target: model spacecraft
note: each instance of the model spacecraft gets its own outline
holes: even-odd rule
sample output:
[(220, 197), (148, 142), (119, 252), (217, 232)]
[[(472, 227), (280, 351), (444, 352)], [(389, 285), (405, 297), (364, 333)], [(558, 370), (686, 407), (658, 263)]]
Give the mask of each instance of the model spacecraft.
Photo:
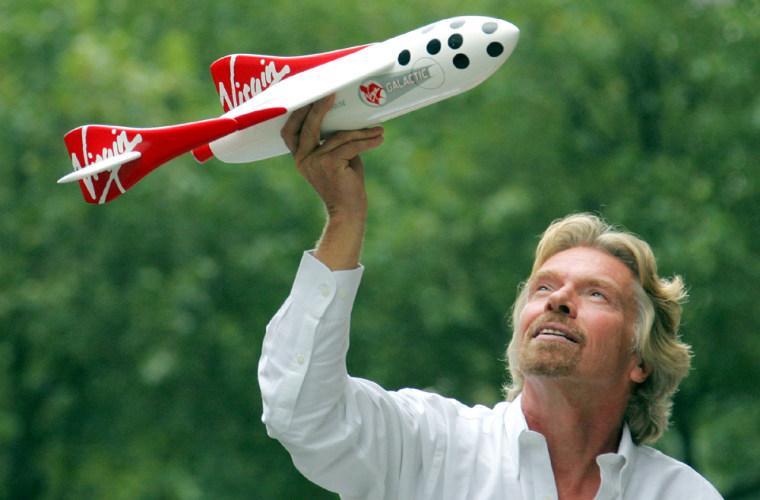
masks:
[(338, 130), (353, 130), (372, 126), (471, 89), (493, 74), (513, 52), (519, 37), (519, 29), (505, 20), (478, 16), (464, 16), (439, 21), (383, 42), (347, 48), (330, 52), (297, 57), (240, 54), (223, 57), (212, 64), (211, 71), (225, 114), (218, 118), (158, 128), (132, 128), (108, 125), (85, 125), (70, 131), (64, 138), (75, 171), (59, 179), (59, 183), (79, 181), (87, 203), (104, 203), (115, 199), (160, 165), (190, 151), (200, 163), (215, 157), (225, 162), (242, 163), (265, 159), (289, 152), (279, 133), (290, 113), (323, 97), (335, 93), (335, 102), (323, 121), (321, 132), (325, 137)]

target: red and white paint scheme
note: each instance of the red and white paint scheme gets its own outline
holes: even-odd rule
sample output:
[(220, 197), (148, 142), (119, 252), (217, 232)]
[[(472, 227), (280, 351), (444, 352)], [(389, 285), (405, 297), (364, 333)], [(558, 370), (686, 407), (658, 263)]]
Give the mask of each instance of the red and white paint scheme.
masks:
[(277, 57), (262, 55), (229, 55), (213, 63), (211, 70), (225, 113), (219, 118), (159, 128), (130, 128), (106, 125), (86, 125), (70, 131), (64, 138), (75, 170), (57, 182), (79, 181), (86, 200), (91, 203), (104, 203), (117, 197), (163, 163), (190, 151), (202, 163), (214, 156), (223, 161), (233, 163), (251, 162), (287, 153), (280, 131), (290, 112), (335, 92), (336, 98), (322, 125), (322, 134), (326, 136), (336, 131), (369, 127), (473, 88), (494, 73), (513, 52), (519, 37), (519, 29), (505, 20), (478, 16), (464, 16), (439, 21), (383, 42), (301, 57)]

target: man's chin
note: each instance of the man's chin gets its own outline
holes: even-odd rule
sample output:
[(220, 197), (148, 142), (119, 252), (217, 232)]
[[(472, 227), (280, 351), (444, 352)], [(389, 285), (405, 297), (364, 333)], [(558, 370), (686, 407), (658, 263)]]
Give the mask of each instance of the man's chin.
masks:
[(570, 375), (574, 372), (579, 362), (580, 357), (580, 353), (577, 349), (573, 349), (569, 346), (556, 344), (549, 344), (551, 345), (530, 346), (521, 350), (518, 356), (518, 363), (520, 371), (525, 375), (529, 375), (549, 377), (562, 377)]
[(537, 364), (520, 369), (524, 376), (532, 376), (554, 378), (559, 378), (566, 377), (572, 374), (575, 368), (566, 365), (554, 364), (555, 365), (545, 364)]

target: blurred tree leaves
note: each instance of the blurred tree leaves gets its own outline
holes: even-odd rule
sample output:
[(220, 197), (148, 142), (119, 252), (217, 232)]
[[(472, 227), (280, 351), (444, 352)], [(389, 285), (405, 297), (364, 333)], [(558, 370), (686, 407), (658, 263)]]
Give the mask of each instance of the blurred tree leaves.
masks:
[(61, 136), (83, 122), (154, 126), (215, 116), (222, 112), (206, 67), (218, 57), (236, 52), (296, 55), (379, 41), (442, 18), (473, 12), (508, 19), (522, 28), (521, 42), (506, 66), (475, 90), (387, 123), (385, 146), (366, 155), (371, 218), (363, 260), (367, 268), (355, 315), (349, 369), (393, 389), (404, 386), (428, 388), (470, 403), (495, 403), (505, 375), (501, 358), (508, 339), (505, 317), (518, 282), (527, 275), (537, 237), (551, 220), (573, 211), (597, 211), (643, 236), (655, 247), (663, 274), (681, 273), (691, 288), (682, 333), (695, 350), (695, 368), (678, 395), (673, 427), (657, 446), (695, 466), (730, 498), (755, 498), (760, 490), (755, 471), (760, 425), (757, 407), (760, 309), (753, 307), (760, 277), (759, 197), (760, 101), (757, 94), (760, 5), (756, 0), (600, 3), (584, 1), (470, 2), (466, 12), (454, 1), (336, 3), (82, 0), (73, 3), (0, 1), (0, 303), (0, 498), (335, 498), (299, 477), (285, 452), (265, 435), (255, 375), (264, 326), (287, 294), (301, 251), (312, 246), (323, 221), (322, 209), (284, 156), (253, 165), (197, 164), (183, 157), (158, 170), (124, 197), (102, 208), (85, 204), (76, 188), (54, 183), (70, 167)]

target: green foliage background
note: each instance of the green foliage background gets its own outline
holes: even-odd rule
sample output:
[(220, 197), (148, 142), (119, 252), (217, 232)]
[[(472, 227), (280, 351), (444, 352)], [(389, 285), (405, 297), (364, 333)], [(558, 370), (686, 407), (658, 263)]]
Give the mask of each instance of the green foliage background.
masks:
[(504, 319), (519, 281), (527, 275), (537, 237), (550, 221), (573, 211), (595, 211), (641, 235), (655, 247), (663, 274), (682, 273), (691, 290), (682, 332), (696, 353), (694, 369), (678, 393), (672, 428), (657, 446), (694, 466), (731, 499), (760, 497), (760, 378), (759, 374), (760, 188), (760, 3), (756, 0), (721, 0), (595, 2), (584, 0), (371, 2), (343, 0), (333, 2), (170, 0), (0, 0), (0, 499), (65, 499), (336, 498), (301, 478), (280, 446), (265, 435), (255, 371), (265, 324), (287, 294), (302, 250), (312, 247), (324, 221), (321, 206), (285, 156), (250, 165), (196, 164), (188, 155), (161, 168), (120, 199), (103, 207), (85, 204), (77, 187), (54, 182), (71, 168), (61, 136), (85, 122), (156, 126), (216, 116), (222, 112), (206, 67), (221, 55), (238, 52), (296, 55), (383, 40), (444, 17), (481, 13), (510, 20), (523, 30), (516, 52), (499, 72), (473, 91), (386, 123), (386, 144), (365, 156), (371, 216), (363, 260), (367, 268), (353, 324), (349, 370), (392, 389), (404, 386), (428, 388), (470, 403), (494, 404), (505, 376), (501, 359), (509, 336)]

